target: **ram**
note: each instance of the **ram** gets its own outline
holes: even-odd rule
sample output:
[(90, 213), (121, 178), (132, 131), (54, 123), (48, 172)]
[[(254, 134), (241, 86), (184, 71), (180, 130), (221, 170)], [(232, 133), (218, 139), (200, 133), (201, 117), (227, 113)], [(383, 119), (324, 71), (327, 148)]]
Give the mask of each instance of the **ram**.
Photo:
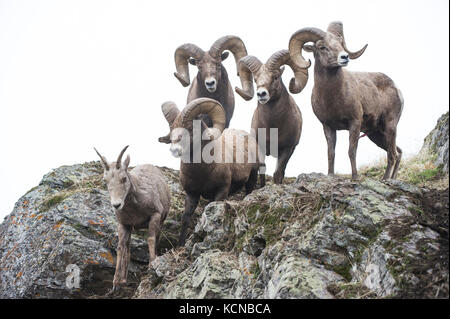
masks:
[(122, 157), (128, 146), (126, 146), (120, 153), (116, 162), (110, 163), (94, 148), (101, 160), (104, 170), (103, 178), (106, 183), (110, 197), (111, 203), (115, 210), (115, 214), (118, 221), (118, 236), (117, 259), (112, 292), (117, 291), (127, 280), (128, 267), (130, 256), (131, 232), (139, 229), (148, 228), (148, 234), (147, 238), (149, 253), (149, 266), (156, 256), (156, 244), (158, 240), (162, 224), (166, 217), (170, 207), (170, 192), (168, 187), (160, 170), (150, 164), (139, 165), (128, 171), (130, 160), (129, 154), (122, 163)]
[[(281, 184), (284, 178), (285, 171), (287, 164), (295, 149), (300, 139), (302, 127), (302, 116), (299, 108), (292, 97), (288, 92), (281, 78), (284, 69), (284, 65), (289, 65), (294, 72), (295, 77), (291, 79), (289, 88), (291, 93), (299, 93), (306, 85), (308, 78), (308, 70), (297, 66), (293, 63), (287, 50), (280, 50), (272, 55), (264, 65), (255, 56), (247, 56), (241, 59), (238, 65), (242, 85), (242, 89), (236, 87), (236, 92), (246, 100), (251, 100), (254, 94), (252, 74), (257, 86), (257, 94), (258, 104), (253, 116), (251, 125), (252, 129), (262, 150), (266, 149), (266, 155), (271, 155), (271, 149), (277, 148), (277, 152), (273, 155), (278, 157), (276, 169), (274, 175), (274, 183)], [(270, 131), (270, 129), (276, 129), (278, 134), (276, 141)], [(260, 179), (262, 187), (265, 183), (265, 175), (261, 174)], [(262, 137), (265, 140), (260, 140), (261, 130), (265, 131)], [(271, 146), (271, 143), (276, 144)]]
[[(352, 172), (352, 179), (357, 181), (356, 152), (361, 132), (365, 133), (371, 141), (387, 152), (387, 166), (383, 179), (396, 179), (402, 154), (402, 150), (396, 145), (397, 126), (403, 109), (403, 100), (402, 93), (388, 76), (382, 73), (351, 72), (342, 68), (348, 65), (350, 59), (355, 59), (361, 56), (366, 49), (367, 45), (357, 52), (352, 52), (347, 49), (341, 22), (331, 22), (326, 32), (316, 28), (304, 28), (299, 30), (292, 35), (289, 44), (289, 49), (292, 60), (300, 67), (306, 67), (310, 65), (310, 61), (306, 61), (302, 55), (302, 49), (308, 52), (313, 52), (315, 60), (314, 73), (314, 86), (311, 100), (314, 113), (322, 124), (328, 146), (328, 175), (334, 174), (334, 167), (336, 136), (336, 130), (349, 130), (349, 147), (348, 154), (350, 159)], [(314, 42), (308, 46), (306, 42)]]
[[(260, 154), (255, 138), (244, 131), (232, 129), (225, 129), (226, 117), (224, 109), (219, 102), (208, 98), (200, 98), (192, 101), (180, 112), (174, 102), (167, 102), (162, 105), (162, 111), (170, 127), (171, 152), (176, 157), (181, 158), (180, 171), (180, 183), (186, 192), (184, 213), (182, 219), (182, 226), (178, 244), (182, 247), (185, 243), (187, 230), (191, 217), (197, 206), (200, 196), (212, 201), (218, 201), (225, 200), (229, 194), (233, 194), (245, 186), (247, 195), (253, 190), (257, 181)], [(212, 128), (208, 128), (204, 122), (197, 120), (200, 114), (208, 115), (212, 121)]]
[[(176, 68), (175, 76), (184, 87), (190, 86), (187, 99), (187, 103), (201, 97), (205, 97), (213, 99), (219, 102), (224, 109), (226, 116), (225, 128), (228, 128), (231, 119), (233, 115), (235, 104), (234, 95), (231, 84), (228, 77), (227, 71), (222, 63), (229, 55), (230, 50), (234, 56), (236, 63), (243, 57), (247, 55), (247, 50), (242, 40), (236, 36), (229, 35), (220, 38), (214, 42), (209, 51), (204, 51), (194, 44), (189, 43), (179, 46), (176, 50), (174, 56)], [(197, 75), (193, 80), (191, 86), (188, 63), (198, 67), (198, 71)], [(200, 118), (210, 128), (212, 124), (211, 119), (206, 115), (202, 114)], [(170, 144), (169, 134), (159, 139), (160, 142)]]

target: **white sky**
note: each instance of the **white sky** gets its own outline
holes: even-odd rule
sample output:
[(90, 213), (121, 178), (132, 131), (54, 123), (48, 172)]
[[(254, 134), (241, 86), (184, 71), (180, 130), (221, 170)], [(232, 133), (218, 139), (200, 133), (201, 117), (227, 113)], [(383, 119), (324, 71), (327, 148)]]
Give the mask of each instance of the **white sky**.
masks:
[[(55, 167), (99, 159), (91, 147), (95, 146), (110, 160), (114, 160), (123, 146), (130, 144), (131, 165), (147, 163), (178, 168), (180, 162), (171, 156), (167, 145), (158, 143), (156, 138), (168, 132), (168, 126), (160, 110), (161, 102), (174, 100), (180, 108), (184, 107), (188, 89), (181, 86), (174, 76), (173, 52), (179, 44), (191, 42), (207, 50), (214, 41), (225, 34), (239, 35), (244, 41), (249, 53), (264, 61), (275, 51), (287, 48), (291, 34), (302, 27), (311, 26), (326, 29), (329, 21), (342, 20), (349, 50), (358, 50), (367, 42), (369, 46), (362, 58), (349, 62), (348, 70), (384, 72), (392, 78), (403, 92), (405, 105), (398, 129), (398, 144), (406, 154), (414, 154), (419, 150), (426, 135), (434, 126), (438, 117), (449, 108), (449, 59), (449, 4), (447, 0), (307, 1), (244, 1), (240, 0), (214, 1), (40, 1), (0, 0), (0, 132), (1, 140), (0, 173), (0, 217), (10, 213), (16, 200), (28, 190), (37, 185), (43, 175)], [(326, 143), (320, 123), (312, 112), (310, 97), (314, 80), (312, 74), (304, 91), (294, 97), (301, 110), (304, 122), (301, 140), (287, 167), (287, 177), (310, 172), (327, 172)], [(252, 114), (256, 106), (256, 98), (247, 103), (236, 94), (236, 105), (231, 127), (249, 130)], [(357, 157), (358, 167), (385, 158), (385, 153), (365, 138), (360, 140)], [(342, 131), (338, 133), (336, 169), (340, 173), (350, 173), (350, 165), (347, 154), (348, 132)], [(235, 71), (234, 59), (230, 57), (225, 63), (233, 87), (240, 84)], [(268, 174), (273, 175), (275, 160), (268, 159)], [(283, 77), (286, 84), (293, 74), (288, 67)], [(191, 78), (197, 71), (191, 66)]]

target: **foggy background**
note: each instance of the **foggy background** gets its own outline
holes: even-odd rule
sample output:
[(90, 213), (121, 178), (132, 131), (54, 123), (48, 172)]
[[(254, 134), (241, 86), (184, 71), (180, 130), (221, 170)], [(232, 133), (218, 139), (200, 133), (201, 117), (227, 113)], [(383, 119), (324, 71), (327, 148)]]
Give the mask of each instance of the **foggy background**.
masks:
[[(254, 55), (264, 62), (276, 51), (287, 48), (290, 36), (298, 29), (309, 26), (325, 30), (331, 21), (342, 20), (348, 49), (356, 51), (368, 42), (368, 49), (360, 58), (349, 63), (348, 70), (383, 72), (392, 78), (404, 94), (405, 104), (398, 128), (397, 144), (403, 149), (405, 157), (417, 153), (427, 133), (434, 127), (439, 116), (449, 108), (448, 0), (400, 1), (324, 1), (166, 1), (40, 1), (0, 0), (0, 131), (1, 145), (0, 168), (0, 221), (11, 212), (16, 201), (27, 191), (38, 184), (42, 176), (53, 168), (99, 159), (93, 150), (94, 146), (111, 161), (115, 159), (122, 148), (128, 143), (132, 166), (147, 163), (179, 169), (179, 160), (171, 156), (168, 145), (158, 143), (157, 138), (168, 133), (168, 126), (161, 112), (160, 105), (170, 99), (183, 109), (189, 88), (183, 88), (173, 74), (175, 70), (173, 55), (177, 46), (190, 41), (207, 51), (215, 40), (224, 35), (237, 35), (244, 41), (249, 54)], [(302, 92), (294, 96), (303, 116), (302, 138), (287, 166), (286, 176), (296, 176), (301, 173), (327, 172), (327, 147), (321, 124), (312, 112), (310, 97), (314, 81), (312, 65), (308, 84)], [(251, 118), (257, 103), (255, 98), (247, 103), (235, 93), (236, 105), (230, 127), (249, 130)], [(366, 138), (359, 140), (357, 164), (361, 166), (376, 162), (387, 155)], [(339, 131), (337, 141), (335, 168), (337, 173), (350, 173), (350, 163), (347, 155), (348, 131)], [(224, 63), (233, 87), (240, 86), (234, 59), (231, 55)], [(273, 175), (275, 159), (267, 158), (267, 173)], [(287, 66), (283, 78), (286, 86), (293, 73)], [(190, 66), (191, 79), (197, 72), (195, 67)], [(313, 61), (312, 54), (305, 54)]]

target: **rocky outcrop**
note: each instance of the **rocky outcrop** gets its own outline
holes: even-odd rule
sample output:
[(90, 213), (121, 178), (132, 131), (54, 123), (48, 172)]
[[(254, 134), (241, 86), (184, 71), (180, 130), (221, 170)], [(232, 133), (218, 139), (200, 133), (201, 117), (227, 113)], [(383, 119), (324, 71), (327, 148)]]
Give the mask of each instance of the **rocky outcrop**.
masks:
[(437, 166), (442, 168), (442, 172), (448, 174), (449, 170), (449, 113), (447, 112), (440, 117), (437, 122), (436, 126), (428, 135), (424, 140), (424, 143), (421, 151), (431, 155), (435, 157), (434, 164)]
[[(179, 251), (178, 262), (174, 262), (174, 255), (165, 255), (154, 262), (155, 271), (151, 271), (142, 282), (136, 293), (137, 298), (156, 296), (164, 298), (285, 298), (414, 297), (448, 297), (448, 195), (438, 194), (400, 182), (384, 182), (366, 179), (357, 184), (341, 177), (329, 177), (319, 174), (302, 174), (294, 182), (284, 185), (269, 185), (252, 193), (240, 201), (214, 202), (206, 206), (191, 237), (183, 250)], [(174, 273), (172, 265), (180, 265), (180, 259), (184, 259), (183, 270)]]
[[(103, 295), (111, 288), (115, 265), (117, 238), (117, 223), (102, 177), (103, 170), (99, 162), (92, 162), (79, 165), (63, 166), (44, 176), (39, 185), (20, 198), (11, 214), (7, 216), (0, 226), (0, 298), (80, 298)], [(178, 182), (178, 172), (162, 168), (172, 193), (172, 206), (171, 215), (166, 219), (160, 241), (159, 250), (160, 254), (172, 248), (178, 237), (180, 215), (183, 210), (184, 198)], [(145, 231), (132, 234), (131, 259), (128, 278), (129, 284), (124, 294), (131, 294), (140, 281), (141, 274), (147, 270), (148, 260), (148, 251)], [(73, 287), (74, 281), (69, 275), (78, 271), (80, 275), (80, 288)], [(66, 280), (72, 288), (67, 287)]]
[[(178, 171), (161, 167), (172, 194), (171, 209), (164, 223), (158, 246), (158, 256), (148, 270), (148, 254), (145, 231), (132, 234), (131, 261), (128, 278), (129, 284), (115, 298), (399, 298), (449, 298), (448, 257), (449, 253), (448, 188), (444, 190), (423, 188), (401, 181), (383, 181), (365, 176), (358, 183), (341, 176), (331, 177), (314, 173), (286, 179), (284, 185), (275, 185), (269, 180), (266, 186), (247, 195), (239, 193), (222, 202), (201, 202), (194, 215), (185, 247), (176, 248), (184, 205), (184, 193), (178, 182)], [(98, 161), (79, 165), (63, 166), (45, 175), (39, 185), (20, 198), (11, 213), (0, 226), (0, 298), (103, 298), (112, 285), (117, 245), (117, 223), (102, 178), (102, 168)], [(448, 158), (448, 114), (440, 120), (437, 128), (426, 139), (424, 151), (433, 153), (443, 169)], [(77, 272), (80, 280), (79, 286), (74, 285)]]

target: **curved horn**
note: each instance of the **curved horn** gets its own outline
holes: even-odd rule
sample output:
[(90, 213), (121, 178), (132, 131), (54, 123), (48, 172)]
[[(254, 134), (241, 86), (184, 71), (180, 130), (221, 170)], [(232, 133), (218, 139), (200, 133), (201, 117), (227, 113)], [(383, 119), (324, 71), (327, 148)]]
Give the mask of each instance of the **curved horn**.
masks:
[(267, 68), (272, 71), (273, 70), (279, 70), (282, 65), (286, 65), (290, 66), (294, 73), (294, 78), (290, 79), (289, 88), (290, 92), (296, 94), (301, 92), (306, 85), (308, 78), (308, 70), (300, 67), (294, 63), (291, 58), (288, 50), (280, 50), (271, 56), (266, 63)]
[(306, 61), (302, 55), (302, 49), (304, 44), (308, 42), (315, 42), (325, 37), (327, 33), (317, 28), (313, 28), (309, 27), (307, 28), (303, 28), (295, 32), (291, 37), (289, 43), (289, 50), (292, 61), (301, 68), (307, 69), (311, 64), (311, 60)]
[(225, 128), (226, 118), (224, 109), (221, 104), (217, 101), (213, 99), (207, 98), (197, 98), (189, 103), (183, 110), (181, 113), (181, 119), (183, 128), (188, 128), (192, 127), (192, 122), (195, 118), (201, 114), (207, 114), (211, 118), (213, 125), (213, 129), (218, 129), (221, 133)]
[(176, 49), (174, 56), (177, 72), (174, 73), (175, 76), (185, 88), (187, 86), (190, 84), (190, 81), (188, 63), (188, 58), (192, 57), (197, 60), (201, 59), (204, 53), (204, 51), (197, 46), (193, 44), (183, 44)]
[(361, 56), (365, 51), (368, 45), (367, 44), (361, 49), (359, 51), (353, 52), (349, 50), (348, 49), (346, 45), (343, 29), (343, 23), (339, 21), (334, 21), (336, 22), (331, 22), (328, 27), (327, 32), (331, 33), (342, 38), (342, 44), (344, 48), (345, 51), (349, 54), (349, 58), (351, 59), (355, 59)]
[(106, 170), (110, 170), (108, 169), (110, 168), (108, 163), (105, 157), (100, 154), (96, 149), (94, 146), (94, 149), (96, 153), (97, 153), (101, 160)]
[(121, 166), (122, 157), (124, 153), (129, 146), (128, 144), (127, 146), (125, 146), (123, 150), (120, 153), (116, 162), (116, 167), (118, 170)]
[(247, 56), (240, 59), (238, 66), (240, 80), (241, 80), (242, 89), (236, 87), (235, 90), (244, 100), (248, 101), (252, 99), (254, 94), (253, 81), (252, 75), (258, 71), (262, 65), (261, 61), (257, 58), (253, 56)]
[[(169, 124), (170, 130), (172, 130), (173, 123), (180, 112), (178, 108), (174, 102), (169, 101), (162, 104), (161, 107), (163, 114)], [(166, 144), (170, 143), (170, 131), (167, 135), (159, 138), (158, 141), (162, 143), (166, 143)]]
[(237, 69), (237, 74), (239, 77), (239, 69), (238, 65), (241, 58), (247, 56), (247, 51), (244, 42), (240, 38), (236, 36), (229, 35), (220, 38), (214, 42), (209, 51), (210, 55), (216, 58), (219, 58), (224, 50), (228, 50), (232, 52), (233, 56), (234, 56)]

